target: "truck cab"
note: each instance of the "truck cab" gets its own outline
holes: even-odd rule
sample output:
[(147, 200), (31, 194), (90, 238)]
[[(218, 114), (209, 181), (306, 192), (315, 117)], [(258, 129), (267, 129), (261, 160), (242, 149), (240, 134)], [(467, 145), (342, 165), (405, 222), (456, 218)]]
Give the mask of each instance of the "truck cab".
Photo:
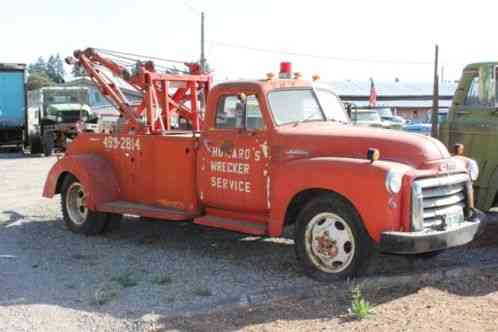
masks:
[(498, 154), (496, 150), (498, 138), (498, 118), (496, 76), (498, 63), (494, 62), (469, 64), (464, 69), (454, 96), (453, 101), (446, 120), (440, 124), (440, 138), (449, 148), (459, 144), (464, 144), (464, 154), (477, 161), (480, 168), (480, 175), (474, 184), (476, 192), (477, 207), (486, 211), (498, 205)]
[(78, 134), (77, 126), (78, 122), (97, 121), (97, 115), (93, 112), (89, 106), (89, 92), (87, 87), (72, 87), (58, 86), (56, 87), (46, 87), (28, 92), (28, 110), (33, 120), (31, 124), (30, 141), (33, 142), (31, 147), (32, 153), (43, 153), (47, 156), (51, 155), (54, 150), (60, 151), (64, 151), (68, 143)]
[[(62, 194), (62, 211), (66, 225), (75, 233), (96, 234), (105, 230), (107, 224), (128, 214), (167, 220), (191, 221), (197, 224), (260, 236), (281, 236), (285, 228), (293, 225), (296, 253), (304, 272), (310, 277), (324, 281), (359, 275), (364, 272), (374, 251), (401, 254), (418, 254), (437, 251), (467, 243), (478, 235), (482, 227), (482, 214), (473, 207), (473, 187), (465, 159), (451, 156), (443, 144), (433, 138), (374, 128), (359, 128), (352, 126), (338, 97), (329, 89), (284, 72), (278, 79), (271, 75), (259, 81), (239, 81), (222, 83), (210, 89), (207, 95), (205, 114), (200, 130), (187, 131), (147, 129), (143, 131), (136, 127), (141, 124), (130, 114), (118, 130), (111, 133), (81, 133), (69, 146), (64, 157), (55, 164), (48, 176), (44, 190), (44, 197)], [(169, 83), (147, 84), (147, 88), (166, 87), (173, 80), (183, 81), (193, 77), (154, 74), (149, 76)], [(196, 84), (181, 84), (190, 87), (190, 94), (186, 92), (193, 108), (197, 106), (194, 89), (207, 79), (199, 75)], [(88, 60), (90, 54), (79, 59), (93, 73)], [(180, 90), (175, 90), (172, 96), (178, 96)], [(154, 95), (145, 91), (144, 96)]]

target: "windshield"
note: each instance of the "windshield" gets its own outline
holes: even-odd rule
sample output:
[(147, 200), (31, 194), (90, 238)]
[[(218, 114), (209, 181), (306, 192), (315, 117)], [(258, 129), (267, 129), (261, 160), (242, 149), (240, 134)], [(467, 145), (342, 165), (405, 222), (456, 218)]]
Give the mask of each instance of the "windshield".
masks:
[(374, 112), (353, 112), (352, 115), (354, 121), (361, 121), (376, 122), (380, 120), (380, 117), (378, 113)]
[(325, 118), (312, 89), (308, 89), (294, 90), (279, 90), (270, 92), (268, 96), (270, 107), (277, 125), (308, 121), (325, 121)]
[(55, 89), (47, 89), (43, 90), (44, 103), (48, 105), (61, 104), (70, 104), (68, 103), (77, 104), (89, 104), (89, 98), (87, 89), (74, 89), (70, 88), (66, 89), (60, 88)]
[(348, 123), (349, 121), (347, 114), (343, 108), (341, 103), (336, 95), (330, 91), (325, 89), (317, 89), (316, 91), (321, 105), (326, 116), (328, 120), (331, 120), (341, 122)]

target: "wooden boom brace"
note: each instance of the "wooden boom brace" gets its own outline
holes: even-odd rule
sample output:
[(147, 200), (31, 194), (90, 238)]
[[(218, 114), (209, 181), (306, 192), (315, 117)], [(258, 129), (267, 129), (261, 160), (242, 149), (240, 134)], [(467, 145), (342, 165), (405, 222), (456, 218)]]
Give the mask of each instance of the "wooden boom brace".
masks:
[[(189, 74), (166, 74), (157, 72), (152, 61), (136, 62), (136, 69), (132, 74), (123, 66), (110, 59), (103, 56), (93, 49), (89, 48), (82, 51), (78, 50), (73, 53), (76, 59), (70, 58), (66, 59), (68, 64), (78, 65), (85, 70), (103, 95), (108, 98), (127, 121), (126, 130), (147, 134), (160, 134), (172, 129), (171, 115), (176, 112), (179, 117), (186, 120), (194, 131), (200, 131), (203, 119), (198, 103), (200, 98), (204, 98), (204, 106), (211, 84), (211, 76), (201, 73), (200, 65), (196, 63), (184, 63), (189, 70)], [(113, 76), (119, 77), (143, 94), (143, 98), (140, 104), (134, 105), (129, 102), (120, 88), (101, 67), (107, 68)]]

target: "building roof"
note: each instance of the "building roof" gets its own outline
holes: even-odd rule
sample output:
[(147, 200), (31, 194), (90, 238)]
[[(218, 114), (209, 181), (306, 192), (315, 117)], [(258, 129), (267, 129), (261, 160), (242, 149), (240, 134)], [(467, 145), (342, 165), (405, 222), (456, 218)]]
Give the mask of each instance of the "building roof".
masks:
[[(405, 96), (407, 97), (412, 96), (416, 97), (425, 96), (432, 96), (433, 92), (433, 82), (375, 82), (376, 91), (378, 96), (394, 97)], [(345, 81), (323, 82), (322, 83), (330, 86), (336, 94), (342, 97), (350, 96), (361, 97), (368, 97), (370, 94), (370, 81), (357, 81), (347, 80)], [(439, 94), (443, 97), (452, 97), (457, 87), (457, 83), (445, 82), (439, 84)]]
[[(432, 100), (378, 100), (375, 107), (398, 108), (432, 108)], [(451, 106), (452, 100), (439, 99), (439, 108), (448, 108)], [(358, 107), (368, 107), (369, 105), (368, 100), (356, 100), (351, 102)], [(346, 98), (343, 98), (344, 101), (350, 101)]]

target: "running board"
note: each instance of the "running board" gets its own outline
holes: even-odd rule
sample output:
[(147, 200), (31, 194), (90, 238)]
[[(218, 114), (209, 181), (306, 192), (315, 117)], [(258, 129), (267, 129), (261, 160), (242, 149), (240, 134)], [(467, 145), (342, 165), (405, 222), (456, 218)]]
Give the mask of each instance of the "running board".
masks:
[(194, 215), (182, 210), (171, 208), (167, 208), (150, 205), (140, 204), (130, 202), (122, 201), (115, 201), (113, 202), (105, 203), (99, 206), (98, 207), (98, 211), (119, 214), (126, 214), (135, 215), (152, 218), (178, 221), (193, 220)]
[(195, 224), (203, 225), (211, 227), (223, 229), (242, 233), (254, 235), (267, 235), (267, 225), (248, 221), (237, 220), (220, 217), (216, 216), (209, 215), (194, 219)]

